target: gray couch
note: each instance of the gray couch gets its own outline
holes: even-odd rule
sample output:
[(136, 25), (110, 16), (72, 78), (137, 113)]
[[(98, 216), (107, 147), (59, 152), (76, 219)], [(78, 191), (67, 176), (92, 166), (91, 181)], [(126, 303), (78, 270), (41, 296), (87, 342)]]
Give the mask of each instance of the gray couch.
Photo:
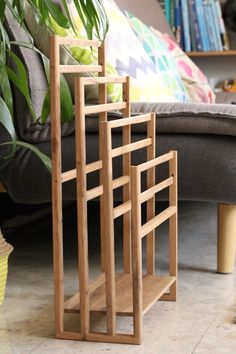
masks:
[[(211, 105), (191, 103), (186, 104), (178, 103), (134, 103), (132, 107), (132, 114), (154, 111), (157, 116), (157, 156), (169, 150), (177, 150), (179, 154), (179, 200), (205, 201), (217, 203), (219, 207), (218, 218), (219, 222), (218, 243), (218, 271), (227, 273), (233, 270), (236, 245), (236, 231), (234, 234), (236, 219), (236, 149), (236, 106), (228, 104), (217, 104)], [(0, 160), (0, 179), (13, 200), (20, 203), (42, 203), (51, 201), (51, 182), (50, 175), (33, 153), (24, 149), (19, 149), (12, 160)], [(29, 111), (19, 92), (15, 91), (15, 124), (19, 138), (25, 141), (32, 143), (45, 153), (50, 155), (50, 122), (43, 126), (33, 124)], [(32, 98), (35, 110), (39, 114), (46, 87), (46, 80), (42, 64), (38, 55), (25, 48), (21, 48), (20, 53), (28, 70)], [(131, 11), (149, 25), (152, 25), (163, 32), (171, 33), (159, 4), (156, 0), (145, 0), (145, 10), (143, 0), (117, 0), (118, 4), (123, 8)], [(63, 170), (73, 169), (75, 165), (74, 150), (74, 129), (73, 124), (62, 124), (62, 150)], [(87, 120), (88, 142), (88, 157), (91, 161), (96, 158), (97, 130), (96, 119), (89, 116)], [(14, 22), (9, 13), (6, 20), (10, 36), (18, 40), (24, 40), (25, 34)], [(75, 200), (75, 185), (72, 181), (64, 185), (64, 200)], [(6, 137), (2, 128), (0, 138), (3, 142)], [(142, 158), (138, 153), (134, 159), (138, 161)], [(140, 129), (136, 134), (143, 134)], [(120, 138), (117, 132), (116, 140)]]

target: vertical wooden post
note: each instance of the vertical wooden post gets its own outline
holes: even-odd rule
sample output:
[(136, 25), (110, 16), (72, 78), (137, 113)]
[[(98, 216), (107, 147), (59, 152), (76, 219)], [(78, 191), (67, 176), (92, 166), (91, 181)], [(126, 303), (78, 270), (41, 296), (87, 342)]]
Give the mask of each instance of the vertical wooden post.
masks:
[(176, 213), (170, 217), (169, 222), (169, 267), (170, 275), (176, 277), (176, 281), (174, 283), (170, 288), (170, 292), (169, 299), (173, 301), (176, 300), (177, 294), (177, 288), (178, 256), (178, 251), (177, 253), (178, 245), (177, 241), (178, 239), (178, 218), (177, 220), (178, 211), (177, 194), (178, 196), (177, 185), (177, 152), (173, 151), (174, 156), (172, 160), (170, 160), (169, 165), (169, 177), (173, 177), (173, 183), (169, 189), (169, 206), (173, 206), (176, 207)]
[(61, 131), (60, 108), (60, 90), (59, 49), (58, 36), (51, 36), (49, 40), (50, 48), (50, 105), (51, 127), (51, 144), (52, 166), (52, 203), (53, 225), (53, 250), (54, 272), (54, 293), (55, 315), (56, 336), (63, 332), (64, 324), (64, 277), (63, 254), (63, 239), (62, 216), (62, 192), (61, 169)]
[[(147, 235), (147, 257), (146, 255), (147, 263), (147, 274), (155, 274), (155, 229)], [(147, 127), (147, 132), (148, 138), (152, 138), (152, 144), (147, 147), (147, 160), (155, 159), (156, 137), (156, 118), (154, 113), (152, 113), (152, 117), (150, 122), (148, 122)], [(155, 196), (147, 201), (147, 221), (153, 219), (155, 212)], [(155, 185), (155, 167), (147, 170), (147, 188), (150, 188)]]
[(87, 192), (86, 164), (86, 142), (85, 119), (84, 108), (85, 104), (84, 99), (84, 87), (82, 78), (75, 78), (75, 119), (76, 153), (76, 167), (77, 175), (76, 179), (77, 193), (77, 216), (78, 238), (79, 269), (80, 299), (80, 310), (81, 332), (82, 337), (84, 340), (89, 330), (89, 296), (88, 287), (89, 283), (88, 262), (88, 234), (87, 230), (88, 226), (87, 221), (87, 200), (86, 198)]
[[(132, 268), (131, 267), (131, 212), (128, 212), (123, 215), (123, 266), (124, 272), (130, 273)], [(127, 77), (124, 85), (123, 83), (123, 101), (127, 103), (127, 107), (122, 112), (124, 118), (129, 117), (131, 113), (130, 110), (130, 77)], [(122, 164), (123, 162), (123, 175), (128, 175), (131, 179), (131, 154), (126, 152), (123, 156)], [(128, 145), (131, 141), (131, 126), (127, 125), (122, 128), (122, 141), (123, 145)], [(123, 203), (131, 199), (130, 183), (123, 186)]]
[[(106, 75), (106, 67), (105, 48), (105, 44), (103, 41), (103, 43), (98, 49), (98, 65), (102, 65), (102, 72), (99, 72), (99, 77), (105, 77)], [(102, 143), (101, 134), (102, 126), (102, 122), (107, 121), (107, 112), (103, 112), (99, 113), (99, 159), (102, 160)], [(105, 266), (104, 243), (104, 226), (102, 222), (100, 222), (100, 231), (101, 253), (101, 267), (102, 271), (105, 271)], [(107, 102), (107, 95), (106, 84), (99, 84), (98, 87), (98, 98), (99, 104), (106, 104)], [(104, 197), (102, 194), (100, 197), (100, 220), (104, 220), (105, 205), (104, 201)], [(102, 185), (104, 180), (103, 173), (103, 168), (102, 168), (99, 175), (100, 185)]]
[(116, 331), (116, 300), (115, 277), (115, 259), (114, 255), (115, 251), (114, 238), (114, 228), (113, 205), (113, 194), (112, 181), (113, 177), (112, 170), (112, 155), (111, 128), (108, 127), (109, 122), (103, 122), (101, 131), (102, 145), (102, 152), (103, 174), (104, 179), (103, 182), (103, 191), (104, 197), (106, 204), (106, 211), (103, 215), (104, 219), (100, 221), (103, 225), (104, 237), (105, 265), (106, 291), (106, 305), (107, 327), (107, 331), (109, 335), (115, 335)]
[(140, 236), (141, 220), (141, 212), (140, 193), (141, 183), (140, 174), (138, 171), (138, 167), (131, 167), (131, 194), (132, 216), (132, 256), (133, 296), (133, 309), (134, 331), (134, 336), (137, 340), (140, 344), (142, 340), (142, 275), (142, 240)]

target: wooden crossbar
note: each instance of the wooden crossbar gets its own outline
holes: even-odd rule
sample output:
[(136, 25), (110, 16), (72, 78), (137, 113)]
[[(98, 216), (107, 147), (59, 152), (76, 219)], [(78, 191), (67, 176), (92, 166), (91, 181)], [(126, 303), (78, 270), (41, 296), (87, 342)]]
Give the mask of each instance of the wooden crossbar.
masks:
[(100, 65), (83, 65), (77, 64), (79, 65), (60, 65), (60, 69), (59, 69), (61, 73), (80, 73), (97, 72), (102, 72), (102, 66)]
[(86, 85), (92, 85), (99, 84), (112, 83), (116, 84), (121, 83), (125, 83), (127, 81), (127, 77), (86, 77), (82, 79), (85, 86)]
[(169, 178), (150, 188), (140, 194), (140, 203), (143, 203), (152, 198), (155, 194), (172, 185), (173, 183), (173, 177), (169, 177)]
[(144, 148), (151, 145), (152, 143), (152, 139), (150, 138), (146, 138), (148, 139), (145, 139), (132, 143), (118, 147), (112, 150), (112, 158), (117, 157), (124, 154)]
[(128, 125), (133, 125), (148, 122), (151, 120), (151, 114), (149, 113), (150, 114), (145, 114), (132, 117), (120, 119), (118, 120), (109, 121), (108, 124), (109, 129), (121, 127)]
[(150, 232), (156, 228), (172, 216), (176, 213), (176, 207), (172, 206), (170, 206), (162, 212), (154, 217), (153, 219), (146, 223), (142, 226), (140, 232), (140, 236), (141, 238), (145, 236)]
[[(103, 186), (101, 185), (99, 186), (98, 186), (88, 190), (87, 193), (87, 201), (97, 198), (103, 195)], [(113, 180), (112, 182), (112, 186), (113, 190), (117, 188), (121, 187), (129, 183), (130, 178), (128, 177), (130, 176), (123, 176)]]
[(137, 166), (137, 170), (138, 168), (139, 172), (141, 172), (145, 171), (159, 165), (164, 163), (168, 161), (173, 159), (174, 157), (174, 152), (169, 152), (150, 161), (145, 162)]
[(118, 102), (116, 103), (111, 103), (95, 105), (87, 106), (84, 107), (84, 114), (89, 114), (107, 112), (117, 110), (121, 110), (126, 108), (127, 104), (126, 102)]
[(114, 207), (113, 214), (113, 218), (115, 219), (123, 215), (131, 210), (131, 202), (130, 200), (120, 205), (115, 208)]
[(55, 36), (49, 36), (52, 38), (56, 38), (59, 45), (74, 45), (82, 47), (95, 47), (99, 48), (101, 45), (101, 41), (92, 40), (73, 38), (75, 37), (63, 37), (57, 36), (53, 35)]

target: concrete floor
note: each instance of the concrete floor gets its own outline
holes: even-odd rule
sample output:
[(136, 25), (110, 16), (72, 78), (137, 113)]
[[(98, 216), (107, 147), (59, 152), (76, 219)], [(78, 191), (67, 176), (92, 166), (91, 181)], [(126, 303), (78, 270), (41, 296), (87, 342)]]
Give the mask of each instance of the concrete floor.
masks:
[[(139, 346), (55, 340), (54, 335), (52, 257), (51, 230), (47, 219), (17, 232), (19, 233), (10, 239), (14, 241), (15, 251), (10, 257), (8, 281), (5, 302), (0, 308), (0, 354), (54, 353), (59, 354), (90, 353), (136, 353), (165, 354), (176, 353), (181, 354), (236, 353), (236, 325), (233, 320), (236, 312), (236, 273), (228, 275), (220, 275), (215, 272), (216, 262), (216, 205), (204, 203), (181, 203), (179, 210), (179, 293), (177, 302), (157, 302), (144, 317), (144, 327), (143, 344)], [(76, 289), (76, 268), (74, 238), (75, 234), (74, 221), (75, 215), (69, 211), (64, 219), (67, 226), (65, 253), (65, 266), (66, 270), (65, 289), (66, 296), (73, 294)], [(91, 278), (95, 277), (99, 270), (99, 245), (96, 239), (96, 233), (97, 219), (95, 210), (91, 210), (90, 215), (93, 219), (91, 231), (92, 235), (90, 239), (91, 257)], [(166, 226), (157, 231), (157, 268), (162, 274), (167, 266), (166, 247)], [(131, 329), (131, 322), (123, 318), (119, 322), (119, 326), (126, 330)], [(121, 242), (117, 236), (117, 268), (120, 268)], [(73, 315), (72, 322), (77, 322), (77, 315)], [(119, 235), (121, 225), (117, 225), (117, 232)]]

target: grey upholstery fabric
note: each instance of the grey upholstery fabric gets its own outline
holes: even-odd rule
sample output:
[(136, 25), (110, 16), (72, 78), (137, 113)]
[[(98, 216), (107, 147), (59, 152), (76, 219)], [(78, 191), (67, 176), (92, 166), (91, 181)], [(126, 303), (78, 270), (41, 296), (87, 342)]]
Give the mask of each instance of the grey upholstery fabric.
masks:
[[(236, 204), (236, 158), (236, 146), (234, 137), (208, 135), (176, 134), (161, 134), (157, 136), (157, 154), (159, 155), (175, 148), (178, 152), (179, 160), (178, 168), (179, 184), (179, 196), (181, 200), (196, 200), (229, 203)], [(13, 160), (8, 169), (2, 168), (1, 173), (2, 180), (7, 187), (10, 195), (15, 201), (25, 203), (43, 203), (51, 200), (51, 188), (50, 175), (31, 151), (21, 149)], [(75, 165), (74, 154), (75, 149), (74, 144), (74, 136), (69, 136), (62, 139), (63, 166), (63, 170), (73, 169)], [(87, 138), (88, 154), (88, 161), (92, 161), (97, 158), (98, 150), (98, 136), (95, 134), (89, 134)], [(74, 182), (68, 182), (63, 185), (63, 195), (66, 200), (75, 200), (75, 186)], [(145, 155), (142, 149), (135, 153), (133, 163), (142, 162)], [(50, 142), (38, 144), (37, 147), (46, 153), (50, 155)], [(119, 176), (120, 170), (120, 163), (119, 159), (114, 159), (114, 164), (115, 176)], [(88, 181), (89, 187), (97, 185), (99, 177), (92, 174), (94, 179)], [(158, 178), (163, 177), (165, 172), (160, 167), (157, 171)], [(120, 135), (117, 134), (114, 138), (115, 145), (120, 143)], [(116, 194), (115, 197), (118, 201), (121, 196)], [(165, 197), (158, 194), (158, 199)]]

